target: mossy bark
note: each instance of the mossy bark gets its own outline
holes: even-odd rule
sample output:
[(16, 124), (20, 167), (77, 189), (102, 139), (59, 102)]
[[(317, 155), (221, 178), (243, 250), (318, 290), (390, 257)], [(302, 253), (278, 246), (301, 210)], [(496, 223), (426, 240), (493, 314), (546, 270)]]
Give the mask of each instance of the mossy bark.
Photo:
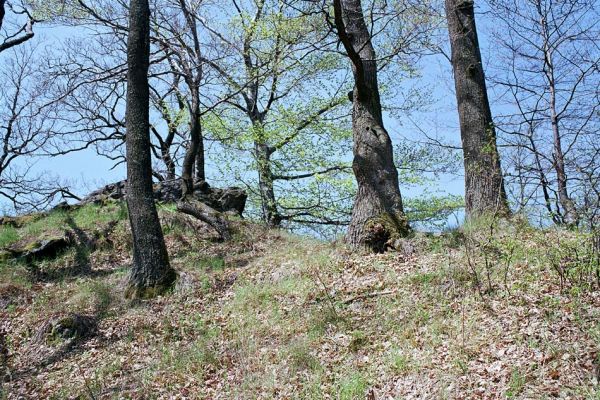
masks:
[(409, 236), (411, 232), (406, 216), (402, 213), (394, 213), (384, 212), (376, 216), (369, 218), (364, 225), (364, 246), (368, 249), (375, 252), (383, 252), (388, 249), (393, 247), (394, 243), (400, 239)]
[(394, 162), (392, 144), (390, 137), (383, 124), (382, 109), (378, 87), (376, 55), (371, 40), (371, 35), (365, 21), (360, 0), (334, 0), (335, 21), (339, 37), (351, 61), (355, 84), (351, 97), (353, 102), (353, 170), (358, 184), (358, 188), (353, 207), (352, 216), (346, 240), (355, 249), (364, 248), (374, 251), (383, 251), (385, 244), (391, 237), (407, 235), (410, 229), (407, 219), (404, 213), (397, 170)]

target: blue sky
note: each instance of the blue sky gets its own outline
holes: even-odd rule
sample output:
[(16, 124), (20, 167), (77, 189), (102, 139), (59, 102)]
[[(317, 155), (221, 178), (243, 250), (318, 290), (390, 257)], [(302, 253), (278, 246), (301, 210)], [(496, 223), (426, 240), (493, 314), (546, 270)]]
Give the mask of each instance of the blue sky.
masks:
[[(423, 62), (422, 77), (411, 83), (430, 88), (432, 104), (428, 109), (411, 115), (409, 120), (400, 121), (386, 114), (385, 123), (393, 141), (397, 141), (401, 137), (417, 141), (426, 140), (419, 131), (426, 131), (429, 135), (438, 137), (443, 141), (459, 146), (460, 140), (451, 69), (447, 59), (442, 56), (428, 56)], [(113, 168), (113, 161), (97, 155), (93, 149), (84, 151), (54, 158), (41, 158), (36, 163), (35, 169), (39, 171), (47, 171), (64, 179), (73, 185), (76, 193), (84, 194), (105, 184), (126, 178), (124, 164)], [(444, 176), (431, 187), (422, 187), (404, 188), (403, 197), (417, 196), (425, 190), (432, 192), (439, 190), (453, 194), (464, 194), (462, 171), (458, 170), (455, 174)], [(34, 40), (40, 41), (42, 45), (56, 47), (56, 43), (72, 36), (85, 34), (83, 30), (78, 28), (55, 27), (39, 27)], [(485, 21), (480, 17), (479, 25), (484, 57), (487, 53), (485, 26)], [(208, 173), (209, 181), (211, 172), (209, 166)]]

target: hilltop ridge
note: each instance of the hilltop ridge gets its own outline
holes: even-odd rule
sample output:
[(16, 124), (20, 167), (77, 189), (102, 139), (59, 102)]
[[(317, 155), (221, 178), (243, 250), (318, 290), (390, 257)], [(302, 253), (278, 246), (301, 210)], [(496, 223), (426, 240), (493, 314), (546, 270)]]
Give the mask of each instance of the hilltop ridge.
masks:
[(539, 230), (518, 222), (485, 221), (438, 235), (418, 234), (401, 250), (372, 255), (350, 253), (342, 243), (325, 243), (233, 218), (233, 239), (225, 242), (207, 225), (176, 211), (174, 205), (158, 206), (172, 263), (180, 276), (172, 293), (152, 300), (131, 302), (123, 299), (122, 288), (130, 260), (131, 242), (124, 203), (110, 200), (103, 205), (90, 204), (73, 210), (56, 210), (46, 215), (25, 217), (18, 226), (3, 225), (0, 229), (0, 247), (5, 248), (71, 232), (67, 246), (56, 253), (16, 260), (5, 256), (0, 267), (0, 328), (5, 340), (4, 380), (1, 398), (76, 398), (298, 399), (483, 398), (598, 398), (599, 388), (600, 299), (596, 253), (591, 235), (563, 230)]

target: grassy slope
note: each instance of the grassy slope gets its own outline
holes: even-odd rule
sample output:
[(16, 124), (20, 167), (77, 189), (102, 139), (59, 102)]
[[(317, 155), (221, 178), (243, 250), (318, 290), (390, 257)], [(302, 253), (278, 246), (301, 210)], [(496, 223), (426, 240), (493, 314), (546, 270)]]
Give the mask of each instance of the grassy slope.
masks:
[[(16, 229), (0, 227), (0, 245), (76, 226), (89, 233), (116, 218), (121, 221), (108, 238), (102, 239), (94, 252), (75, 247), (54, 260), (43, 261), (39, 267), (45, 272), (46, 282), (30, 282), (27, 266), (12, 262), (0, 263), (0, 304), (10, 302), (0, 313), (0, 329), (6, 330), (11, 356), (9, 360), (10, 380), (3, 384), (1, 398), (171, 398), (250, 399), (558, 398), (600, 399), (597, 373), (600, 341), (600, 292), (589, 284), (595, 282), (586, 235), (553, 231), (538, 231), (522, 226), (497, 227), (493, 232), (484, 224), (436, 237), (418, 236), (403, 254), (351, 255), (340, 245), (326, 244), (239, 222), (234, 243), (216, 243), (209, 229), (167, 207), (160, 211), (172, 260), (181, 277), (173, 294), (143, 303), (128, 303), (121, 296), (131, 246), (123, 207), (115, 204), (104, 207), (89, 207), (69, 213), (56, 213)], [(33, 338), (39, 326), (51, 316), (73, 311), (99, 317), (99, 334), (70, 346), (58, 340), (35, 344)], [(567, 271), (562, 284), (558, 271)]]

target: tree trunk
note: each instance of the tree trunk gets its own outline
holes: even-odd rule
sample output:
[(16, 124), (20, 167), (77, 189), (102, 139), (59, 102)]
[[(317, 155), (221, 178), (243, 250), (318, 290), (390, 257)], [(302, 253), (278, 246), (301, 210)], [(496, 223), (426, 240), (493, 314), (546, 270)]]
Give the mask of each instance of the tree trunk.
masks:
[(510, 212), (507, 200), (496, 141), (496, 135), (489, 104), (476, 29), (473, 0), (446, 0), (445, 4), (452, 55), (452, 60), (464, 158), (466, 215), (470, 217), (491, 213), (507, 216)]
[(554, 73), (554, 64), (552, 58), (552, 53), (548, 45), (547, 26), (542, 19), (542, 26), (544, 41), (544, 69), (546, 77), (548, 81), (550, 100), (550, 117), (553, 136), (553, 146), (554, 150), (553, 155), (553, 164), (557, 177), (557, 186), (558, 198), (563, 210), (563, 222), (568, 226), (577, 226), (579, 222), (579, 217), (575, 205), (568, 192), (567, 185), (567, 176), (565, 166), (564, 153), (562, 147), (562, 139), (560, 131), (556, 100), (556, 85)]
[(162, 160), (165, 165), (166, 169), (166, 178), (167, 180), (171, 180), (175, 179), (176, 175), (175, 164), (171, 156), (169, 147), (167, 146), (162, 146), (161, 144), (161, 156)]
[(385, 250), (394, 239), (407, 235), (411, 230), (404, 212), (398, 179), (398, 173), (393, 160), (393, 152), (391, 140), (383, 125), (382, 113), (378, 88), (376, 58), (369, 31), (365, 23), (360, 0), (334, 0), (335, 21), (339, 37), (352, 63), (355, 85), (352, 95), (353, 105), (353, 169), (358, 185), (358, 191), (354, 202), (352, 216), (347, 236), (348, 243), (354, 248), (366, 248), (372, 251), (380, 252)]
[(565, 167), (564, 154), (562, 148), (562, 141), (559, 128), (555, 104), (555, 96), (553, 88), (553, 85), (550, 86), (551, 98), (551, 122), (553, 134), (554, 150), (553, 158), (554, 160), (554, 166), (557, 176), (557, 189), (559, 201), (564, 211), (563, 222), (568, 226), (577, 226), (579, 222), (579, 217), (575, 205), (570, 196), (567, 189), (567, 176)]
[(0, 0), (0, 30), (2, 27), (5, 14), (5, 0)]
[(182, 199), (193, 193), (194, 175), (194, 167), (198, 154), (198, 150), (200, 146), (201, 137), (200, 116), (200, 111), (199, 88), (192, 89), (192, 96), (190, 108), (190, 142), (185, 154), (182, 166), (182, 173), (181, 177), (182, 181)]
[(128, 71), (127, 76), (126, 133), (127, 179), (127, 203), (133, 239), (133, 264), (126, 293), (127, 297), (148, 298), (163, 292), (171, 287), (176, 278), (176, 273), (170, 266), (166, 247), (153, 197), (151, 159), (150, 146), (148, 69), (149, 65), (149, 22), (150, 14), (148, 0), (131, 0), (129, 22), (130, 27), (127, 48)]
[(205, 167), (204, 140), (202, 132), (202, 127), (200, 122), (199, 125), (199, 133), (198, 146), (196, 158), (196, 166), (195, 175), (197, 181), (206, 181)]
[(222, 240), (230, 240), (232, 238), (228, 221), (222, 214), (206, 204), (192, 198), (187, 198), (177, 202), (177, 210), (184, 213), (192, 216), (212, 226), (219, 234)]
[(274, 192), (274, 183), (273, 174), (271, 169), (270, 152), (269, 146), (255, 139), (254, 145), (255, 149), (255, 156), (259, 178), (259, 188), (263, 213), (263, 217), (268, 226), (273, 227), (277, 227), (281, 225), (282, 218), (278, 210)]

